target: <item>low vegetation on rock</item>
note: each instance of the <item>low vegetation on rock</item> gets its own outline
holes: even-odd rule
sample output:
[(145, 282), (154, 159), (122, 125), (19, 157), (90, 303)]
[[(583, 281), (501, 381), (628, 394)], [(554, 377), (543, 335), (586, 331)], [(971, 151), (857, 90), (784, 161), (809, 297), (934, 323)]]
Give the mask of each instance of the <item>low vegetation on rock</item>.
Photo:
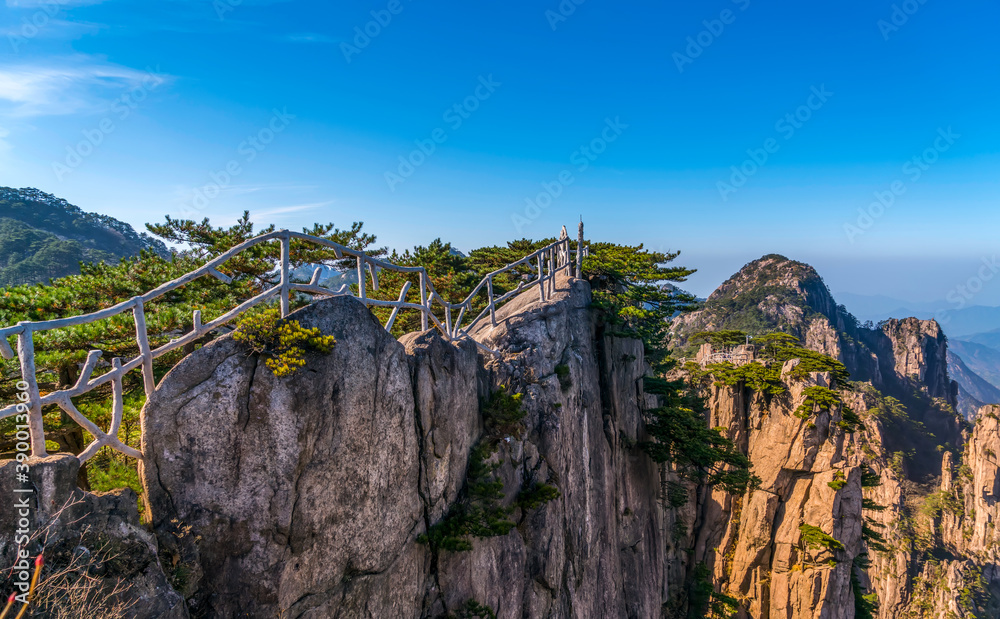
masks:
[(295, 319), (281, 319), (280, 309), (276, 307), (265, 307), (255, 311), (248, 312), (240, 317), (233, 335), (234, 339), (246, 345), (250, 350), (263, 358), (266, 366), (278, 377), (288, 377), (306, 365), (305, 355), (308, 350), (328, 355), (337, 341), (332, 335), (323, 335), (318, 328), (305, 328)]

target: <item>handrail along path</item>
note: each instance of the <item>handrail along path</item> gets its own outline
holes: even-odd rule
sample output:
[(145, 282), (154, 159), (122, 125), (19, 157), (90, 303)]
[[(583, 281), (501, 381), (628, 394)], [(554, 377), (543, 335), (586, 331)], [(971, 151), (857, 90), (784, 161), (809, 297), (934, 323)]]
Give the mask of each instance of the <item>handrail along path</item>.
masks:
[[(451, 340), (469, 337), (470, 330), (488, 317), (496, 327), (496, 308), (516, 295), (537, 286), (542, 301), (554, 294), (556, 274), (564, 270), (579, 276), (583, 257), (587, 254), (581, 221), (575, 251), (564, 226), (558, 240), (486, 275), (461, 303), (449, 303), (437, 293), (424, 267), (396, 265), (326, 239), (287, 230), (278, 230), (255, 237), (237, 245), (198, 268), (144, 294), (90, 314), (40, 321), (24, 321), (0, 329), (0, 355), (9, 361), (16, 356), (7, 339), (16, 336), (21, 375), (29, 400), (0, 409), (0, 419), (26, 414), (33, 457), (46, 457), (42, 410), (46, 406), (57, 405), (78, 424), (96, 438), (77, 456), (82, 463), (106, 446), (140, 460), (143, 453), (119, 441), (118, 434), (122, 421), (124, 404), (123, 377), (129, 372), (141, 368), (147, 398), (156, 387), (152, 361), (166, 353), (192, 343), (258, 305), (279, 296), (282, 317), (289, 315), (292, 292), (305, 293), (315, 297), (353, 296), (366, 305), (393, 308), (384, 328), (390, 331), (401, 310), (415, 310), (421, 312), (421, 330), (427, 330), (431, 324)], [(199, 309), (193, 312), (193, 327), (191, 331), (156, 348), (150, 346), (144, 308), (146, 304), (203, 276), (212, 276), (228, 284), (233, 280), (217, 269), (232, 258), (255, 245), (275, 241), (281, 243), (280, 278), (276, 284), (211, 321), (203, 323)], [(89, 351), (76, 383), (69, 388), (41, 395), (37, 382), (33, 333), (87, 324), (131, 311), (133, 315), (138, 356), (124, 361), (117, 357), (111, 360), (111, 369), (102, 375), (92, 376), (103, 353), (98, 350)], [(358, 283), (357, 294), (346, 284), (335, 290), (318, 285), (323, 268), (316, 268), (309, 283), (298, 283), (291, 280), (290, 244), (293, 238), (332, 249), (337, 259), (355, 257)], [(106, 432), (79, 411), (71, 399), (108, 383), (112, 383), (113, 404), (110, 427)], [(406, 300), (412, 283), (405, 282), (396, 301), (368, 297), (369, 278), (373, 292), (379, 290), (379, 274), (382, 270), (419, 275), (419, 303)], [(499, 296), (494, 293), (493, 278), (525, 265), (537, 274), (534, 278)], [(473, 302), (480, 293), (486, 293), (486, 306), (464, 327), (463, 322), (473, 310)], [(444, 324), (434, 313), (435, 302), (444, 310)]]

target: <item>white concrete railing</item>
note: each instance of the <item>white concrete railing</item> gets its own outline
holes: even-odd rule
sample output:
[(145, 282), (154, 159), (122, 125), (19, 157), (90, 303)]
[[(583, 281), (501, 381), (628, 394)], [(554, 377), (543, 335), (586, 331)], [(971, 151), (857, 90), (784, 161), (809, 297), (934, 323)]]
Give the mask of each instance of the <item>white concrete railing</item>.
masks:
[[(449, 339), (466, 337), (469, 330), (488, 315), (496, 327), (496, 307), (523, 291), (537, 286), (542, 301), (554, 292), (556, 274), (566, 268), (579, 275), (583, 256), (588, 252), (583, 244), (583, 222), (579, 225), (577, 251), (572, 251), (565, 226), (558, 240), (502, 268), (487, 274), (464, 301), (455, 304), (445, 301), (435, 290), (424, 267), (398, 266), (328, 240), (286, 230), (271, 232), (243, 242), (191, 272), (132, 299), (90, 314), (43, 321), (26, 321), (0, 329), (0, 355), (9, 361), (15, 357), (7, 338), (16, 336), (22, 381), (19, 385), (29, 400), (0, 409), (0, 419), (16, 415), (25, 417), (30, 436), (32, 456), (43, 457), (46, 453), (42, 411), (45, 406), (57, 405), (96, 439), (77, 456), (83, 463), (105, 445), (131, 457), (142, 458), (142, 453), (122, 443), (117, 437), (123, 415), (123, 376), (129, 372), (141, 367), (147, 397), (155, 390), (153, 359), (193, 342), (274, 296), (279, 296), (282, 316), (288, 316), (292, 291), (319, 296), (355, 296), (347, 284), (334, 291), (318, 285), (321, 268), (317, 268), (308, 284), (292, 282), (290, 278), (290, 246), (292, 238), (331, 248), (338, 259), (350, 256), (357, 258), (358, 298), (367, 306), (393, 307), (385, 328), (390, 331), (401, 309), (412, 309), (421, 312), (421, 329), (427, 330), (431, 322)], [(208, 323), (202, 323), (199, 310), (193, 312), (193, 330), (154, 349), (150, 346), (144, 311), (145, 304), (202, 276), (211, 275), (227, 283), (232, 280), (217, 268), (249, 247), (276, 240), (281, 242), (280, 282)], [(75, 384), (70, 388), (41, 395), (37, 382), (33, 338), (34, 333), (96, 322), (129, 311), (133, 313), (139, 355), (125, 362), (118, 358), (112, 359), (109, 372), (92, 377), (103, 352), (91, 349)], [(76, 408), (71, 399), (112, 382), (113, 404), (110, 428), (106, 433)], [(378, 291), (380, 270), (419, 274), (419, 303), (406, 301), (411, 285), (405, 282), (397, 301), (374, 299), (366, 295), (369, 276), (374, 290)], [(537, 277), (498, 297), (494, 295), (493, 278), (524, 264), (537, 272)], [(461, 326), (466, 313), (472, 310), (474, 298), (482, 292), (486, 293), (486, 307), (466, 327)], [(435, 301), (444, 309), (444, 324), (433, 314)]]

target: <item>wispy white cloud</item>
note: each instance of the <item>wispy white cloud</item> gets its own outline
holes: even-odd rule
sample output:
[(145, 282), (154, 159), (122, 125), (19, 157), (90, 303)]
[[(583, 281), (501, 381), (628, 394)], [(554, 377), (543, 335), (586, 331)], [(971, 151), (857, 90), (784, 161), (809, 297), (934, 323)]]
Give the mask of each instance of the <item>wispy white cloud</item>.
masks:
[[(45, 22), (40, 28), (29, 22), (24, 22), (0, 29), (0, 36), (14, 38), (31, 39), (74, 39), (86, 34), (93, 34), (110, 27), (104, 24), (80, 21), (71, 21), (63, 19), (52, 18)], [(16, 41), (11, 43), (15, 46)]]
[(117, 65), (85, 56), (77, 56), (63, 59), (49, 59), (44, 62), (27, 63), (0, 67), (0, 117), (17, 118), (88, 113), (95, 113), (105, 110), (111, 102), (127, 90), (149, 84), (153, 80), (164, 80), (169, 79), (154, 70), (143, 71)]
[(255, 213), (251, 210), (251, 217), (255, 222), (263, 218), (273, 217), (277, 215), (281, 215), (317, 209), (335, 203), (333, 199), (328, 201), (279, 207), (263, 211), (259, 211)]
[(63, 7), (85, 6), (90, 5), (99, 4), (107, 0), (6, 0), (6, 6), (12, 8), (47, 8), (51, 9)]

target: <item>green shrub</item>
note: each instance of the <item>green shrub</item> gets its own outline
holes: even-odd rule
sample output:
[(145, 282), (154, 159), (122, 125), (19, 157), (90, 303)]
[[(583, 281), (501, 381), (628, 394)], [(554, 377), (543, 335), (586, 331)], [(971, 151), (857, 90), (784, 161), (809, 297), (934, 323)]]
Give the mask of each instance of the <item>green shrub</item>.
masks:
[(244, 344), (264, 358), (266, 366), (278, 377), (285, 377), (293, 374), (305, 365), (305, 352), (312, 351), (328, 354), (336, 343), (334, 336), (324, 336), (318, 328), (305, 328), (296, 320), (282, 319), (279, 308), (269, 307), (259, 311), (252, 311), (245, 314), (237, 321), (237, 327), (233, 334), (235, 340)]
[(756, 362), (748, 363), (741, 366), (736, 366), (729, 362), (708, 364), (705, 369), (707, 373), (714, 377), (718, 386), (724, 385), (733, 386), (742, 383), (748, 388), (754, 391), (771, 395), (780, 395), (786, 391), (780, 376), (780, 366), (772, 365), (766, 365)]
[(843, 405), (841, 411), (841, 421), (837, 422), (838, 427), (849, 433), (855, 432), (859, 428), (863, 427), (862, 419), (849, 406)]
[(521, 508), (527, 510), (532, 510), (537, 508), (546, 503), (558, 498), (562, 495), (555, 486), (545, 483), (539, 483), (535, 482), (521, 490), (515, 502)]
[(874, 527), (881, 527), (883, 526), (865, 517), (862, 523), (862, 539), (866, 544), (869, 549), (887, 553), (890, 549), (886, 546), (886, 541), (883, 535), (876, 531)]
[(704, 331), (696, 333), (690, 337), (690, 343), (697, 344), (709, 342), (714, 348), (721, 348), (732, 347), (746, 344), (747, 333), (737, 330), (721, 330), (717, 331)]
[(711, 572), (705, 562), (700, 562), (695, 567), (692, 573), (692, 578), (689, 591), (689, 618), (723, 618), (728, 619), (734, 617), (739, 610), (739, 601), (735, 598), (716, 591), (711, 579)]
[(943, 490), (926, 495), (920, 506), (920, 510), (921, 514), (930, 519), (937, 519), (945, 510), (956, 515), (961, 515), (964, 511), (964, 506), (961, 501), (951, 493)]
[(511, 436), (520, 439), (523, 428), (522, 422), (526, 414), (521, 405), (523, 394), (519, 393), (510, 394), (502, 387), (491, 394), (485, 403), (481, 406), (481, 410), (487, 434), (495, 441)]
[[(462, 494), (440, 521), (432, 525), (426, 533), (418, 536), (417, 541), (429, 545), (434, 551), (443, 550), (454, 552), (472, 550), (472, 545), (468, 537), (485, 538), (506, 535), (516, 524), (508, 519), (512, 509), (503, 506), (505, 496), (503, 483), (495, 474), (501, 463), (490, 461), (505, 437), (512, 436), (519, 438), (523, 430), (523, 419), (526, 413), (521, 407), (522, 393), (509, 394), (505, 388), (500, 388), (480, 405), (485, 427), (484, 435), (470, 453), (465, 484)], [(551, 496), (553, 490), (558, 494), (558, 490), (551, 486), (547, 488), (537, 488), (537, 496), (526, 496), (525, 501), (532, 502)]]
[(836, 392), (826, 387), (820, 386), (810, 386), (803, 391), (805, 398), (802, 403), (796, 410), (794, 415), (802, 419), (807, 419), (812, 416), (816, 408), (823, 410), (829, 411), (835, 406), (841, 405), (843, 401), (840, 395)]
[(496, 614), (491, 608), (480, 603), (472, 599), (468, 599), (460, 609), (457, 614), (448, 616), (448, 619), (496, 619)]
[(861, 481), (862, 488), (869, 488), (881, 485), (881, 476), (872, 469), (866, 466), (861, 466), (861, 472), (862, 476)]
[(834, 481), (828, 482), (828, 486), (837, 491), (843, 488), (847, 483), (846, 477), (842, 471), (837, 471), (834, 475)]
[(689, 494), (687, 488), (682, 484), (675, 481), (668, 481), (666, 485), (666, 498), (669, 505), (675, 508), (685, 505), (689, 499)]
[(808, 548), (825, 548), (831, 551), (845, 550), (845, 546), (838, 540), (823, 531), (818, 527), (806, 524), (802, 524), (799, 528), (801, 535), (801, 542)]
[(854, 569), (851, 570), (851, 584), (854, 595), (855, 609), (855, 619), (875, 619), (878, 615), (878, 609), (879, 607), (877, 594), (873, 591), (865, 593), (860, 583), (857, 572), (868, 568), (869, 564), (866, 554), (859, 554), (854, 561)]
[(782, 362), (797, 358), (801, 362), (794, 368), (790, 374), (793, 378), (805, 379), (813, 372), (823, 372), (830, 373), (836, 386), (847, 386), (850, 380), (850, 375), (844, 364), (829, 356), (812, 350), (795, 346), (779, 348), (776, 355), (776, 360)]
[(900, 451), (893, 453), (890, 460), (889, 465), (890, 470), (901, 480), (904, 476), (905, 471), (904, 466), (906, 459), (910, 456), (907, 453)]
[(96, 458), (89, 461), (86, 468), (88, 483), (92, 492), (105, 492), (121, 488), (131, 488), (138, 496), (138, 507), (140, 515), (144, 512), (143, 501), (143, 489), (137, 467), (138, 461), (132, 458), (120, 458), (111, 456), (98, 459)]
[(434, 550), (445, 550), (453, 552), (472, 550), (469, 536), (484, 538), (506, 535), (516, 525), (508, 519), (511, 510), (501, 505), (505, 497), (502, 481), (493, 476), (500, 463), (488, 462), (496, 449), (489, 443), (480, 442), (470, 454), (466, 483), (463, 495), (449, 510), (444, 518), (430, 527), (427, 533), (418, 536), (417, 541), (428, 545)]
[(570, 376), (570, 367), (566, 364), (562, 364), (555, 366), (555, 374), (557, 375), (561, 388), (565, 393), (572, 385), (572, 380)]
[(704, 400), (679, 381), (670, 381), (660, 378), (647, 377), (644, 381), (644, 392), (660, 396), (664, 405), (648, 411), (647, 432), (653, 440), (642, 442), (639, 446), (657, 463), (671, 462), (683, 478), (700, 483), (716, 485), (733, 494), (740, 494), (758, 485), (760, 480), (752, 474), (750, 459), (715, 428), (708, 428)]

